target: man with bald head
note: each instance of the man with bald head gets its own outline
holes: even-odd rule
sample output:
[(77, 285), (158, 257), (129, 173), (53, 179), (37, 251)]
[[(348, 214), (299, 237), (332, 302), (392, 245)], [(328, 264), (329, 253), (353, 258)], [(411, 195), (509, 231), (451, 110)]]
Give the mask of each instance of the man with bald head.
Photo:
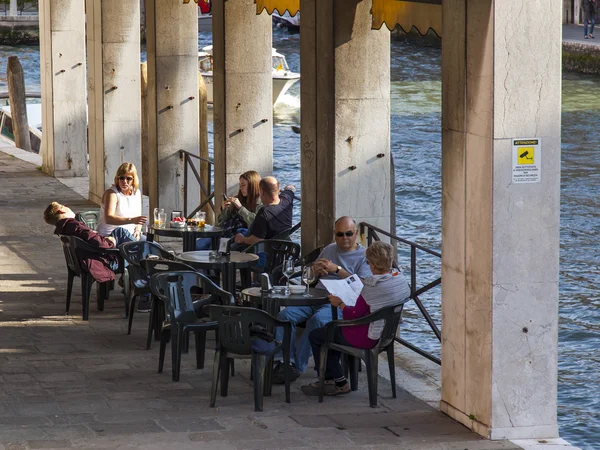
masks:
[[(342, 216), (335, 222), (334, 233), (334, 242), (326, 246), (321, 252), (313, 267), (319, 279), (343, 279), (355, 274), (362, 278), (365, 278), (372, 275), (366, 259), (365, 248), (357, 242), (357, 228), (355, 220), (348, 216)], [(287, 307), (278, 314), (278, 319), (291, 321), (292, 325), (291, 368), (292, 380), (296, 379), (306, 370), (312, 351), (308, 337), (311, 331), (324, 326), (332, 320), (331, 306), (327, 304), (319, 306), (301, 306)], [(274, 369), (273, 382), (277, 384), (284, 384), (284, 368), (282, 362)], [(296, 324), (306, 321), (306, 329), (300, 338), (296, 342), (295, 337)], [(277, 340), (283, 340), (283, 333), (281, 328), (277, 328)], [(325, 288), (319, 281), (317, 288)]]
[(277, 179), (271, 176), (267, 176), (260, 181), (259, 186), (259, 193), (263, 206), (258, 212), (246, 236), (238, 233), (235, 237), (235, 243), (239, 244), (252, 245), (265, 239), (270, 239), (287, 230), (292, 229), (292, 217), (295, 188), (294, 186), (289, 185), (284, 188), (283, 192), (279, 193), (279, 183)]

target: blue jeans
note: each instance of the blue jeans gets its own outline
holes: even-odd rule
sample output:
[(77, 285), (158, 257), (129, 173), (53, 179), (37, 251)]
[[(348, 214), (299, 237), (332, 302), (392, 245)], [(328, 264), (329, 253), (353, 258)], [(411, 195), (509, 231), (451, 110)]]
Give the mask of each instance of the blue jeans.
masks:
[(126, 229), (122, 227), (116, 227), (112, 232), (110, 236), (114, 238), (116, 242), (116, 247), (123, 243), (129, 242), (136, 241), (135, 237)]
[[(196, 243), (195, 250), (199, 251), (202, 250), (211, 250), (212, 248), (212, 239), (210, 238), (200, 238), (196, 240)], [(237, 233), (242, 233), (245, 237), (248, 230), (247, 228), (239, 228), (236, 232)]]
[(593, 35), (594, 28), (595, 24), (595, 20), (594, 16), (590, 13), (589, 17), (584, 17), (584, 36), (588, 36), (588, 22), (590, 22), (590, 25), (589, 34)]
[[(311, 345), (309, 341), (309, 336), (311, 331), (324, 326), (332, 320), (332, 307), (328, 304), (319, 306), (309, 306), (287, 307), (278, 314), (277, 318), (281, 320), (287, 320), (292, 323), (291, 346), (290, 358), (299, 372), (301, 373), (306, 370), (312, 351)], [(300, 338), (296, 343), (296, 324), (306, 321), (306, 329)], [(279, 342), (283, 340), (283, 329), (278, 327), (276, 333), (276, 338)]]

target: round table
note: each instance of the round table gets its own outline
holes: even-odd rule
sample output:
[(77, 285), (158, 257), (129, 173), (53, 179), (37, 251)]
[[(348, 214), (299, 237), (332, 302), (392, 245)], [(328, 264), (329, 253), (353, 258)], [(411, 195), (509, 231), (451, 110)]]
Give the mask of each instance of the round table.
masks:
[(219, 270), (222, 272), (221, 277), (221, 282), (222, 288), (235, 296), (236, 276), (236, 271), (250, 268), (258, 264), (259, 260), (258, 255), (233, 251), (228, 255), (219, 255), (215, 257), (210, 256), (213, 251), (189, 251), (176, 255), (176, 259), (186, 263), (194, 268), (206, 270)]
[(160, 228), (152, 226), (148, 226), (147, 240), (151, 243), (154, 239), (154, 235), (172, 237), (183, 237), (183, 252), (187, 252), (194, 251), (196, 247), (196, 239), (201, 238), (212, 238), (212, 249), (218, 249), (218, 241), (225, 231), (223, 229), (215, 226), (207, 225), (204, 227), (191, 227), (187, 226), (180, 228), (174, 228), (168, 224), (164, 227)]
[[(304, 296), (304, 293), (287, 295), (270, 292), (262, 292), (260, 287), (246, 288), (241, 293), (243, 299), (248, 301), (255, 306), (259, 307), (276, 317), (281, 307), (286, 306), (317, 306), (330, 304), (328, 297), (329, 294), (327, 290), (314, 288), (309, 288), (308, 292), (310, 296)], [(332, 306), (332, 319), (337, 321), (337, 308)]]

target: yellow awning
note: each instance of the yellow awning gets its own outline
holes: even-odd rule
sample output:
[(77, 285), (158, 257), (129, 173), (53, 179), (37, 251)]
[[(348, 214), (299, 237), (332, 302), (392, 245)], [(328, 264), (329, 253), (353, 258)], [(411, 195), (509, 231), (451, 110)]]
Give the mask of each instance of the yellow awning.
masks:
[[(430, 28), (439, 36), (441, 36), (442, 30), (442, 11), (441, 0), (372, 0), (372, 11), (373, 20), (372, 25), (374, 29), (379, 29), (385, 24), (389, 30), (393, 30), (398, 24), (405, 32), (409, 32), (414, 26), (420, 34), (425, 35)], [(255, 0), (258, 14), (260, 14), (265, 8), (270, 15), (275, 11), (282, 15), (287, 10), (292, 17), (300, 10), (300, 0)]]
[(295, 16), (300, 8), (300, 0), (255, 0), (257, 8), (257, 14), (260, 14), (265, 8), (270, 15), (276, 10), (278, 14), (283, 15), (285, 11), (288, 11), (291, 16)]
[(415, 27), (420, 34), (425, 35), (431, 28), (438, 36), (442, 37), (442, 9), (441, 2), (422, 0), (412, 0), (407, 1), (397, 0), (372, 0), (372, 14), (373, 18), (372, 25), (374, 29), (379, 29), (385, 24), (389, 30), (393, 30), (398, 24), (406, 33)]

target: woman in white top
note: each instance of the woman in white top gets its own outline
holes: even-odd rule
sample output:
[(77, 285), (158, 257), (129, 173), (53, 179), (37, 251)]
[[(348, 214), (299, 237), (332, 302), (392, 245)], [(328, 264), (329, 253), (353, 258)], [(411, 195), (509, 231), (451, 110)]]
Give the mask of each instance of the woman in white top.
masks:
[(148, 218), (142, 215), (142, 205), (141, 192), (139, 188), (139, 180), (135, 166), (130, 163), (123, 163), (117, 170), (114, 180), (114, 184), (103, 193), (101, 212), (98, 225), (98, 232), (104, 236), (113, 235), (119, 241), (124, 242), (131, 239), (125, 238), (130, 234), (135, 240), (139, 240), (141, 236), (141, 228)]

